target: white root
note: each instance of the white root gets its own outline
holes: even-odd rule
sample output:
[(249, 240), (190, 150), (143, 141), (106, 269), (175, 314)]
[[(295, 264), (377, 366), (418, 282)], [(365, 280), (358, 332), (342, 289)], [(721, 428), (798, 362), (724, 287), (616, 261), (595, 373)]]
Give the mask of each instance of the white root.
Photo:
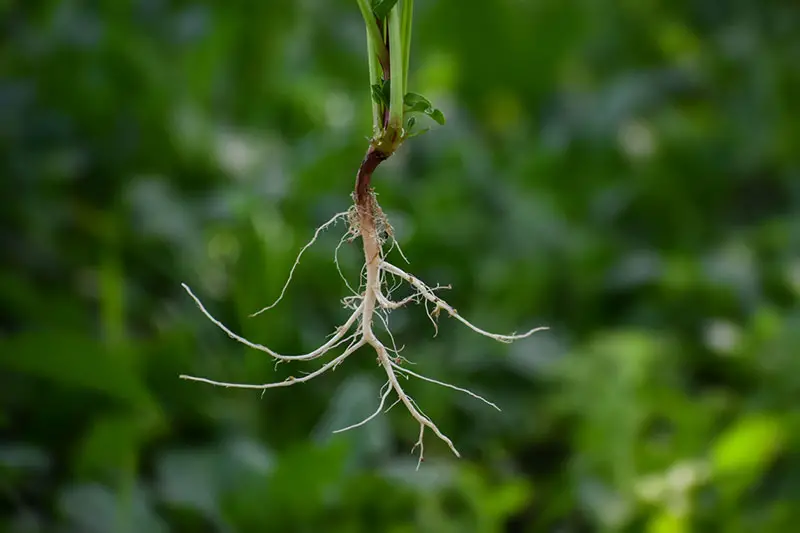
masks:
[[(395, 310), (403, 307), (410, 303), (419, 303), (421, 296), (419, 292), (417, 292), (399, 301), (394, 301), (390, 300), (384, 295), (379, 293), (377, 296), (377, 300), (380, 306), (384, 309), (391, 310)], [(443, 289), (450, 289), (451, 285), (443, 286), (438, 285), (434, 287), (429, 287), (430, 292)]]
[(420, 437), (412, 452), (418, 445), (420, 449), (419, 457), (417, 469), (424, 459), (424, 450), (422, 442), (422, 437), (426, 427), (431, 429), (438, 438), (447, 444), (449, 448), (456, 457), (460, 457), (460, 454), (449, 437), (440, 431), (436, 424), (421, 412), (416, 406), (411, 398), (407, 395), (398, 382), (396, 375), (392, 366), (390, 358), (384, 346), (377, 339), (373, 338), (372, 342), (368, 341), (378, 353), (378, 357), (388, 377), (392, 387), (395, 391), (400, 401), (404, 404), (411, 415), (420, 425)]
[(437, 309), (443, 309), (447, 311), (449, 315), (455, 318), (477, 333), (500, 342), (507, 343), (526, 338), (537, 332), (547, 330), (547, 327), (542, 327), (534, 328), (522, 334), (515, 334), (505, 335), (492, 333), (479, 328), (459, 315), (455, 309), (451, 307), (448, 303), (434, 294), (433, 289), (429, 287), (423, 282), (414, 276), (391, 264), (384, 261), (381, 265), (381, 269), (401, 277), (407, 281), (421, 296), (435, 305)]
[(344, 243), (350, 239), (347, 238), (352, 236), (350, 231), (344, 234), (337, 245), (334, 252), (334, 263), (337, 269), (340, 278), (344, 283), (347, 288), (350, 292), (352, 296), (347, 297), (350, 298), (354, 297), (360, 299), (360, 297), (350, 284), (343, 272), (340, 265), (338, 256), (339, 250)]
[(339, 219), (349, 216), (349, 212), (340, 212), (335, 215), (329, 220), (317, 228), (312, 238), (301, 250), (297, 256), (286, 281), (278, 297), (273, 303), (250, 315), (252, 318), (266, 311), (275, 307), (283, 298), (287, 289), (293, 278), (294, 273), (304, 252), (314, 244), (321, 233), (323, 231), (329, 227), (336, 224)]
[(461, 392), (462, 392), (479, 400), (499, 411), (502, 411), (496, 404), (480, 396), (465, 388), (460, 387), (419, 374), (401, 366), (391, 361), (391, 365), (398, 371), (402, 373), (407, 374), (422, 380), (448, 388)]
[(234, 333), (221, 322), (208, 312), (198, 297), (196, 297), (189, 287), (184, 283), (182, 286), (194, 301), (204, 315), (215, 325), (233, 339), (249, 347), (266, 353), (276, 359), (283, 361), (303, 361), (312, 360), (320, 357), (339, 345), (346, 334), (361, 317), (361, 311), (363, 304), (359, 305), (345, 323), (337, 328), (333, 337), (324, 344), (315, 350), (306, 354), (298, 355), (286, 355), (280, 354), (265, 346), (250, 341)]
[(384, 314), (379, 311), (376, 311), (375, 315), (381, 322), (388, 336), (392, 346), (390, 350), (387, 346), (387, 351), (388, 351), (394, 354), (395, 358), (398, 358), (400, 353), (404, 349), (404, 345), (398, 348), (394, 338), (393, 334), (390, 329), (388, 323), (388, 316), (384, 316)]
[(364, 425), (379, 415), (382, 411), (386, 400), (388, 396), (392, 391), (392, 389), (388, 380), (381, 388), (380, 403), (376, 411), (361, 421), (341, 429), (335, 430), (333, 432), (334, 434), (338, 433), (342, 433), (347, 431)]
[(200, 382), (216, 386), (231, 388), (258, 389), (258, 390), (283, 387), (294, 385), (298, 383), (303, 383), (321, 375), (327, 371), (335, 367), (341, 362), (358, 349), (364, 345), (364, 341), (361, 340), (352, 345), (339, 356), (324, 365), (316, 371), (299, 378), (290, 377), (283, 381), (264, 384), (249, 384), (221, 382), (188, 375), (180, 375), (181, 379)]
[[(475, 332), (499, 342), (509, 343), (548, 328), (535, 328), (523, 334), (502, 335), (489, 332), (477, 327), (465, 319), (434, 292), (450, 286), (429, 286), (414, 276), (383, 260), (381, 232), (387, 232), (388, 223), (382, 217), (376, 226), (376, 216), (353, 208), (347, 212), (339, 213), (317, 229), (311, 241), (300, 250), (277, 301), (250, 316), (255, 316), (273, 307), (282, 300), (302, 255), (317, 239), (320, 233), (343, 217), (348, 217), (349, 227), (347, 234), (341, 239), (335, 253), (336, 267), (352, 294), (342, 299), (343, 307), (354, 310), (349, 318), (335, 330), (330, 339), (318, 348), (306, 354), (286, 355), (278, 353), (267, 347), (250, 341), (234, 333), (210, 313), (186, 285), (182, 285), (204, 315), (215, 325), (233, 339), (249, 347), (266, 353), (278, 362), (314, 360), (349, 342), (345, 351), (314, 371), (300, 377), (291, 377), (283, 381), (263, 384), (247, 384), (222, 382), (186, 375), (180, 378), (217, 386), (264, 390), (307, 382), (335, 368), (356, 351), (368, 344), (375, 352), (378, 361), (388, 380), (380, 390), (380, 403), (373, 413), (361, 421), (333, 432), (340, 433), (363, 426), (383, 412), (387, 412), (401, 402), (420, 427), (419, 436), (411, 451), (419, 450), (417, 469), (424, 460), (424, 435), (427, 427), (446, 444), (456, 457), (461, 457), (453, 443), (419, 407), (400, 385), (398, 376), (408, 379), (412, 377), (467, 394), (498, 410), (497, 405), (469, 390), (416, 373), (401, 365), (409, 362), (400, 356), (387, 322), (389, 312), (412, 303), (424, 303), (427, 313), (438, 333), (437, 316), (442, 309)], [(354, 291), (342, 274), (338, 261), (338, 249), (346, 239), (352, 240), (360, 234), (364, 249), (364, 265), (361, 275), (361, 295)], [(410, 296), (394, 302), (382, 292), (384, 274), (410, 286), (413, 292)], [(385, 346), (372, 331), (376, 315), (388, 333), (392, 348)], [(393, 391), (398, 398), (384, 411), (387, 399)], [(396, 246), (401, 256), (406, 259), (392, 237), (392, 249)], [(396, 286), (387, 291), (389, 297)], [(434, 311), (428, 310), (431, 303)]]

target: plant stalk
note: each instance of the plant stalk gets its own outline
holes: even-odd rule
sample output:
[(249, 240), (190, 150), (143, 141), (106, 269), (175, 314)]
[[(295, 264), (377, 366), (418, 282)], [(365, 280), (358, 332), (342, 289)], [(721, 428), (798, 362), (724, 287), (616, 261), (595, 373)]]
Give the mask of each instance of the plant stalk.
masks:
[(404, 96), (408, 91), (408, 84), (410, 55), (411, 37), (413, 10), (413, 0), (401, 0), (402, 4), (401, 32), (403, 44), (403, 71), (404, 75), (403, 92)]
[(390, 96), (389, 127), (401, 133), (403, 127), (405, 75), (404, 70), (404, 46), (401, 29), (401, 16), (397, 4), (389, 12), (388, 18), (390, 79), (391, 78)]
[(373, 13), (369, 0), (357, 0), (358, 5), (364, 19), (367, 31), (368, 42), (372, 44), (373, 50), (376, 54), (379, 62), (384, 68), (388, 67), (389, 58), (389, 54), (383, 39), (376, 19)]
[(367, 30), (367, 43), (369, 71), (370, 89), (370, 98), (372, 102), (373, 132), (373, 139), (378, 136), (383, 126), (383, 114), (381, 104), (374, 99), (371, 94), (371, 86), (381, 83), (382, 70), (377, 57), (377, 50)]

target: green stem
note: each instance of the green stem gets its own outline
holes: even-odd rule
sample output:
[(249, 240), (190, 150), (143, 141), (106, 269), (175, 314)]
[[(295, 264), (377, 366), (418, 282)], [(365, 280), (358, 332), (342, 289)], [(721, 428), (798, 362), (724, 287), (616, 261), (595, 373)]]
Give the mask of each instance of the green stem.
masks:
[(390, 58), (390, 78), (391, 76), (389, 123), (390, 127), (399, 132), (402, 128), (403, 124), (405, 75), (404, 70), (404, 49), (401, 30), (401, 18), (396, 4), (390, 11), (388, 17), (389, 48)]
[(403, 44), (403, 65), (404, 77), (403, 92), (404, 94), (408, 92), (409, 63), (410, 57), (411, 35), (413, 11), (413, 0), (402, 0), (402, 8), (401, 29)]
[(371, 7), (369, 0), (357, 0), (361, 12), (367, 29), (368, 42), (371, 43), (373, 52), (377, 55), (377, 59), (382, 65), (386, 65), (389, 59), (389, 54), (380, 32), (379, 28)]
[[(381, 83), (381, 68), (379, 64), (372, 40), (369, 37), (369, 30), (368, 33), (367, 45), (368, 53), (369, 76), (371, 92), (371, 86)], [(372, 103), (373, 131), (373, 136), (378, 135), (382, 127), (383, 118), (383, 109), (379, 102), (375, 101), (370, 92), (370, 99)]]

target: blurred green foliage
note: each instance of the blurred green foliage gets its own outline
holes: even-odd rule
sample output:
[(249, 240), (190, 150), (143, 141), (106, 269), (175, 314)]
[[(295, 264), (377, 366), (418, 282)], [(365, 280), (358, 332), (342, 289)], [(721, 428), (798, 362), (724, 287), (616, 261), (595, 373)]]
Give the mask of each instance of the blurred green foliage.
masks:
[[(795, 1), (635, 0), (417, 1), (409, 89), (429, 96), (448, 116), (448, 125), (406, 144), (376, 175), (374, 183), (415, 274), (432, 283), (453, 283), (449, 301), (475, 323), (500, 332), (547, 324), (551, 331), (510, 346), (497, 346), (442, 317), (438, 338), (420, 308), (392, 314), (392, 330), (419, 372), (471, 388), (502, 406), (501, 415), (470, 398), (423, 382), (410, 382), (407, 390), (463, 451), (459, 461), (432, 437), (420, 472), (410, 452), (417, 429), (401, 408), (342, 436), (330, 432), (374, 410), (381, 378), (372, 356), (353, 357), (336, 372), (302, 386), (259, 393), (182, 383), (180, 372), (245, 383), (273, 381), (304, 370), (247, 351), (206, 322), (179, 286), (187, 281), (216, 315), (251, 339), (288, 352), (312, 349), (346, 316), (338, 301), (347, 294), (332, 263), (338, 232), (330, 231), (306, 256), (281, 307), (252, 319), (246, 317), (276, 297), (296, 253), (318, 224), (345, 208), (371, 125), (364, 29), (355, 2), (342, 0), (197, 1), (139, 0), (9, 2), (2, 2), (0, 61), (0, 240), (0, 531), (15, 532), (477, 532), (785, 532), (800, 521), (800, 10)], [(360, 251), (347, 245), (339, 258), (351, 281), (358, 276)]]

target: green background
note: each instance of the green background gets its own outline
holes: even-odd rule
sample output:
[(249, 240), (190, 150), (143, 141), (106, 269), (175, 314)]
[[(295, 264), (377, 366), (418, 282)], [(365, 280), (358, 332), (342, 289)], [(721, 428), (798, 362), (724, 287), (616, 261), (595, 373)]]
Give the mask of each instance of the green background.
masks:
[[(475, 324), (503, 333), (546, 324), (550, 330), (509, 346), (494, 343), (441, 316), (437, 337), (421, 307), (392, 314), (391, 328), (417, 372), (470, 388), (500, 404), (502, 414), (460, 393), (416, 380), (406, 389), (462, 451), (461, 461), (429, 434), (424, 465), (415, 473), (416, 424), (399, 406), (361, 429), (335, 436), (330, 431), (357, 421), (376, 407), (382, 372), (366, 349), (313, 383), (259, 393), (180, 381), (179, 373), (254, 383), (281, 380), (314, 364), (280, 365), (233, 342), (204, 318), (179, 285), (186, 281), (218, 317), (251, 339), (285, 352), (311, 351), (347, 316), (339, 300), (348, 294), (335, 269), (332, 255), (344, 226), (331, 230), (307, 253), (281, 306), (254, 319), (246, 316), (275, 299), (296, 254), (320, 223), (348, 207), (355, 174), (370, 135), (370, 104), (363, 20), (353, 0), (37, 1), (0, 1), (0, 249), (0, 531), (17, 532), (554, 532), (788, 532), (800, 522), (800, 10), (795, 1), (581, 0), (416, 1), (409, 89), (426, 95), (446, 113), (449, 123), (407, 143), (374, 176), (374, 184), (415, 274), (430, 283), (453, 284), (448, 300)], [(361, 258), (357, 243), (342, 248), (340, 261), (352, 284)]]

